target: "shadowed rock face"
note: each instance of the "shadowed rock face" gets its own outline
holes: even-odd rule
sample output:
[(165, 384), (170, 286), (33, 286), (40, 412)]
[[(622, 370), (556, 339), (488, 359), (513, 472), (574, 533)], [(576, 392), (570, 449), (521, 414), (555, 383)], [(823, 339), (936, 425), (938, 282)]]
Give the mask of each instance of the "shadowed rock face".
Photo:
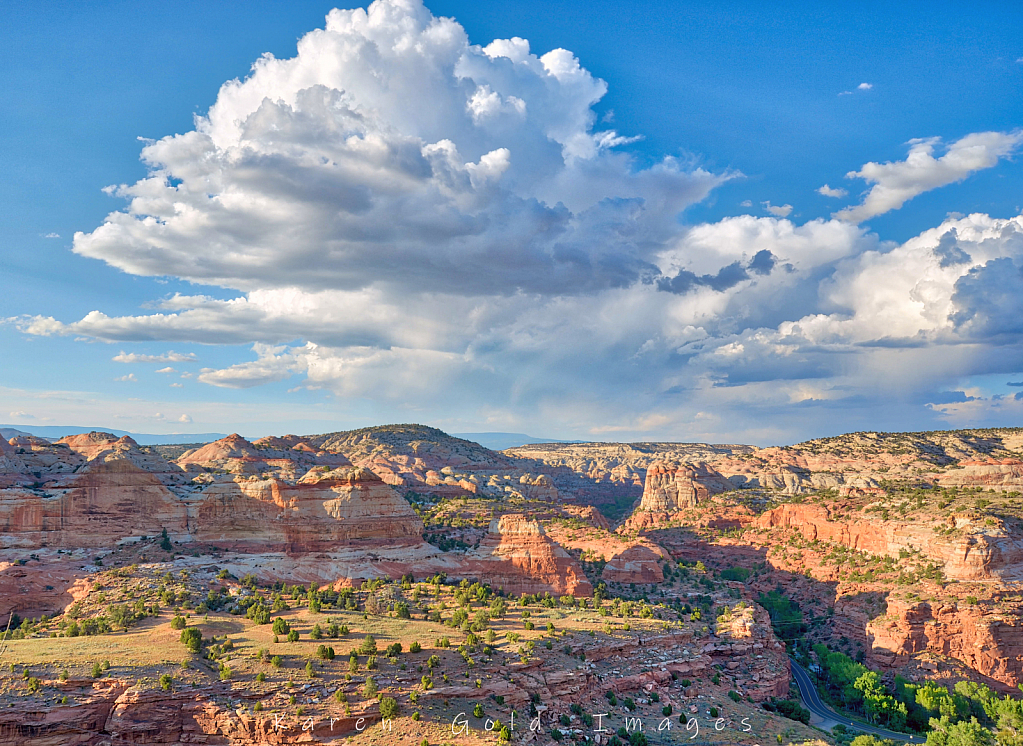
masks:
[(603, 580), (609, 582), (647, 584), (663, 582), (664, 578), (662, 563), (666, 558), (648, 546), (633, 546), (612, 558), (605, 566), (601, 576)]
[(466, 556), (465, 572), (482, 578), (492, 586), (516, 593), (539, 593), (548, 592), (554, 595), (569, 595), (584, 596), (592, 593), (592, 588), (578, 564), (564, 549), (548, 537), (540, 523), (520, 514), (508, 514), (491, 522), (488, 533), (477, 549)]
[(1019, 663), (1020, 652), (1023, 648), (1023, 629), (1016, 622), (1023, 611), (1023, 604), (1015, 603), (1009, 609), (1004, 601), (998, 610), (987, 604), (970, 605), (939, 601), (914, 603), (888, 598), (887, 614), (867, 624), (867, 633), (872, 645), (871, 659), (882, 667), (892, 667), (904, 664), (911, 655), (926, 651), (957, 659), (976, 671), (1001, 683), (1012, 692), (1023, 682), (1023, 675)]

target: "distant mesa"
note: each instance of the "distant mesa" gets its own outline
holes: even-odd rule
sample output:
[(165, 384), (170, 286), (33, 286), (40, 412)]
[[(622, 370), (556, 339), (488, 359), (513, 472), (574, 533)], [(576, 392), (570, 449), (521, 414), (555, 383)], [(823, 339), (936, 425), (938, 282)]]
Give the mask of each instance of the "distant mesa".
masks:
[(0, 425), (0, 436), (8, 440), (19, 435), (30, 435), (55, 440), (71, 435), (87, 434), (91, 432), (104, 432), (119, 437), (128, 436), (141, 445), (163, 445), (189, 443), (205, 443), (225, 437), (225, 433), (186, 433), (164, 434), (145, 434), (100, 427), (60, 426), (20, 425)]

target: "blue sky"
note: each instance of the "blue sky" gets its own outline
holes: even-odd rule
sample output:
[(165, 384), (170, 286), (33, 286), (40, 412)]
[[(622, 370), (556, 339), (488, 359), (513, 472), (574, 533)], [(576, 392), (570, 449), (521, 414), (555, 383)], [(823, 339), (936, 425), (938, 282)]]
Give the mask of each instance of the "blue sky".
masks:
[[(723, 440), (775, 443), (859, 429), (907, 430), (1023, 423), (1020, 305), (1023, 221), (1023, 34), (1018, 11), (1003, 3), (910, 4), (727, 3), (393, 3), (376, 7), (365, 22), (344, 12), (296, 58), (296, 40), (324, 26), (330, 3), (231, 4), (16, 4), (0, 34), (6, 94), (1, 103), (0, 199), (1, 326), (0, 422), (99, 425), (139, 431), (318, 432), (392, 421), (423, 421), (454, 431), (518, 430), (559, 438)], [(279, 60), (236, 89), (220, 89), (269, 51)], [(411, 38), (423, 47), (419, 57), (400, 50)], [(376, 56), (364, 41), (393, 50)]]

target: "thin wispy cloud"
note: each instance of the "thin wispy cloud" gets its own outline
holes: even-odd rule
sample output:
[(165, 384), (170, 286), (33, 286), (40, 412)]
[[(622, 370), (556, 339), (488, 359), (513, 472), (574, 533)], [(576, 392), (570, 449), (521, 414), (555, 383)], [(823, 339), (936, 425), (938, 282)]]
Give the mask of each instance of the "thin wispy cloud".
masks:
[[(122, 351), (111, 359), (115, 362), (124, 363), (148, 363), (191, 362), (197, 360), (197, 356), (193, 353), (177, 353), (173, 351), (157, 355), (136, 353), (127, 353)], [(166, 368), (156, 372), (173, 372), (173, 368)]]
[(944, 155), (936, 159), (933, 154), (941, 142), (940, 137), (911, 140), (907, 160), (882, 163), (867, 162), (859, 171), (848, 172), (846, 179), (862, 179), (873, 185), (860, 205), (849, 207), (834, 214), (836, 219), (858, 223), (901, 207), (905, 202), (922, 193), (963, 180), (975, 172), (995, 166), (1000, 159), (1011, 155), (1018, 150), (1023, 140), (1023, 129), (1010, 132), (981, 132), (968, 135), (949, 145)]

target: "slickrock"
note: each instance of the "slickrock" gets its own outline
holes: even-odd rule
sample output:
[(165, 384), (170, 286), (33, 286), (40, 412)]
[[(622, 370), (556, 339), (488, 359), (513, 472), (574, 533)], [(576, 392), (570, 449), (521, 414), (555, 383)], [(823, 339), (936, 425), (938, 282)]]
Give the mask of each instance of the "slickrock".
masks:
[(1023, 461), (1013, 458), (1003, 459), (966, 460), (958, 465), (962, 468), (949, 471), (937, 478), (938, 484), (947, 487), (980, 487), (1002, 492), (1023, 490)]
[(185, 533), (187, 526), (185, 505), (166, 487), (158, 476), (139, 467), (129, 458), (109, 460), (94, 459), (50, 494), (40, 491), (10, 490), (0, 493), (0, 540), (7, 547), (109, 547), (124, 537), (159, 534), (164, 527), (176, 534)]
[(491, 585), (517, 594), (548, 592), (555, 595), (567, 595), (584, 596), (592, 593), (592, 587), (576, 561), (547, 536), (540, 523), (521, 514), (507, 514), (491, 521), (488, 533), (477, 548), (465, 555), (465, 573), (486, 579)]

